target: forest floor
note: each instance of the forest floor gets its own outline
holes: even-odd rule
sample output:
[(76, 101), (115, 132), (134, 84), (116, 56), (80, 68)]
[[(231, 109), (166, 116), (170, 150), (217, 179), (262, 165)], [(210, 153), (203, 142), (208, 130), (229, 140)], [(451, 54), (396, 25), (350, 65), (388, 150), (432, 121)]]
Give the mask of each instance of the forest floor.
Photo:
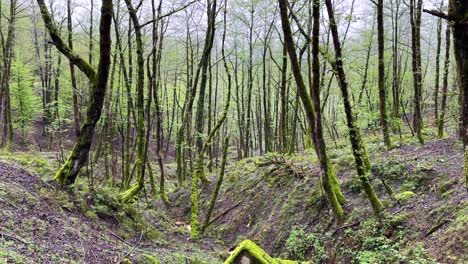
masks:
[[(85, 176), (72, 188), (64, 188), (49, 180), (56, 166), (54, 153), (30, 153), (0, 154), (0, 263), (153, 263), (157, 259), (159, 263), (221, 263), (231, 249), (245, 238), (253, 240), (273, 256), (301, 260), (311, 260), (315, 263), (466, 263), (468, 259), (468, 197), (463, 178), (463, 154), (461, 146), (455, 139), (428, 141), (424, 147), (409, 141), (400, 147), (386, 152), (379, 144), (367, 144), (374, 167), (372, 181), (387, 210), (380, 218), (373, 217), (370, 206), (362, 192), (354, 168), (354, 162), (348, 147), (343, 143), (329, 152), (346, 197), (345, 210), (347, 218), (343, 225), (337, 226), (323, 197), (319, 182), (319, 168), (313, 154), (309, 152), (288, 156), (273, 154), (246, 159), (230, 164), (213, 215), (215, 219), (208, 229), (205, 237), (199, 241), (190, 241), (188, 228), (190, 205), (188, 188), (170, 194), (171, 207), (167, 208), (162, 202), (142, 197), (138, 203), (128, 206), (119, 204), (115, 197), (117, 190), (95, 183), (99, 191), (91, 193)], [(204, 187), (201, 193), (201, 217), (203, 220), (206, 205), (217, 177), (212, 173), (212, 184)], [(394, 190), (395, 195), (390, 197), (381, 179)]]
[(45, 181), (38, 176), (22, 168), (23, 167), (37, 171), (47, 170), (48, 165), (36, 157), (28, 155), (9, 156), (6, 161), (0, 161), (0, 263), (131, 263), (130, 259), (136, 263), (157, 263), (152, 261), (157, 258), (160, 263), (185, 263), (186, 258), (195, 264), (198, 258), (207, 261), (214, 259), (212, 263), (220, 263), (220, 259), (213, 254), (222, 250), (218, 242), (208, 240), (198, 244), (189, 240), (187, 226), (179, 226), (174, 222), (153, 210), (145, 210), (145, 213), (152, 213), (151, 217), (158, 217), (154, 220), (158, 226), (147, 224), (139, 226), (142, 222), (135, 218), (137, 213), (130, 211), (134, 208), (116, 209), (115, 213), (126, 214), (115, 217), (105, 207), (100, 214), (98, 208), (92, 211), (88, 208), (103, 206), (88, 204), (95, 200), (99, 200), (99, 197), (77, 197), (83, 193), (58, 186), (52, 181)]

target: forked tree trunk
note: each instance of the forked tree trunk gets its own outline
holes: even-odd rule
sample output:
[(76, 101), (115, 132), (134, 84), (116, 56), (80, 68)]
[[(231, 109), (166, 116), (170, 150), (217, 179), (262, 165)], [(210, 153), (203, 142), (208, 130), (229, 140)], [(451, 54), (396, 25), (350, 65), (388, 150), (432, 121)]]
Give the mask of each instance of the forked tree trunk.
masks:
[(100, 28), (100, 49), (99, 66), (97, 70), (70, 49), (61, 38), (48, 10), (44, 0), (37, 0), (41, 13), (43, 19), (52, 40), (57, 49), (63, 54), (88, 77), (91, 83), (90, 92), (91, 97), (88, 105), (85, 118), (80, 130), (80, 134), (69, 156), (63, 165), (58, 171), (55, 176), (55, 180), (64, 185), (69, 185), (74, 183), (79, 172), (88, 159), (89, 151), (94, 134), (96, 124), (100, 118), (106, 91), (107, 81), (110, 69), (111, 36), (110, 32), (111, 26), (113, 7), (112, 0), (102, 0)]
[[(301, 99), (311, 131), (317, 145), (314, 149), (315, 149), (319, 158), (321, 168), (323, 172), (323, 186), (327, 195), (327, 198), (331, 206), (337, 223), (341, 223), (344, 219), (344, 213), (339, 200), (333, 187), (334, 183), (332, 179), (333, 170), (328, 160), (325, 143), (322, 137), (319, 141), (317, 137), (318, 136), (322, 136), (321, 130), (317, 136), (317, 129), (314, 106), (307, 90), (301, 71), (298, 58), (296, 52), (296, 46), (294, 42), (288, 15), (288, 5), (287, 0), (279, 0), (280, 14), (284, 36), (284, 44), (287, 49), (291, 63), (292, 71), (297, 87), (297, 91)], [(314, 1), (314, 15), (319, 16), (319, 6), (318, 1)], [(318, 86), (317, 80), (315, 80), (314, 85)]]

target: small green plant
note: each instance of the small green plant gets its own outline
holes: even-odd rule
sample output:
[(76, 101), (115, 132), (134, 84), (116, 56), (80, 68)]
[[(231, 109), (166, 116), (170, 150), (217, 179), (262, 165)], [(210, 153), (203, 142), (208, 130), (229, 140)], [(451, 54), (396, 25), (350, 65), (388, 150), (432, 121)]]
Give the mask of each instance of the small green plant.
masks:
[(324, 247), (321, 242), (322, 238), (317, 235), (312, 233), (307, 234), (304, 230), (304, 228), (299, 226), (293, 228), (286, 242), (286, 249), (290, 257), (295, 258), (299, 260), (305, 260), (306, 253), (310, 252), (311, 256), (315, 262), (320, 263), (325, 262), (328, 258)]

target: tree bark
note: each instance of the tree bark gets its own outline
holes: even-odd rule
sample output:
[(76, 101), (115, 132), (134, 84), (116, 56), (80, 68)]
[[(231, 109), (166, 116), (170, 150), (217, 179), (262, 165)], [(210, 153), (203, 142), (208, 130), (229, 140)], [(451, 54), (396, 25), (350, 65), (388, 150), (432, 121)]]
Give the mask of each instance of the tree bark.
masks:
[(438, 125), (438, 138), (443, 138), (444, 134), (444, 127), (446, 110), (447, 100), (448, 82), (448, 78), (450, 63), (450, 51), (451, 35), (450, 26), (448, 25), (447, 24), (446, 35), (445, 59), (444, 67), (444, 71), (442, 89), (442, 94), (440, 114), (437, 121)]
[(388, 118), (386, 106), (386, 98), (385, 77), (384, 54), (384, 45), (385, 47), (384, 38), (384, 23), (383, 4), (383, 0), (378, 0), (377, 9), (377, 17), (378, 39), (378, 76), (379, 98), (380, 122), (382, 129), (383, 134), (384, 142), (387, 148), (391, 148), (391, 143), (388, 125)]
[(358, 174), (365, 192), (369, 199), (375, 214), (380, 212), (383, 208), (383, 206), (369, 181), (368, 176), (371, 168), (369, 159), (359, 130), (355, 123), (354, 117), (349, 99), (348, 83), (347, 82), (343, 64), (342, 55), (341, 44), (339, 39), (337, 26), (335, 18), (333, 6), (331, 0), (325, 0), (328, 14), (331, 33), (335, 50), (335, 62), (332, 64), (335, 71), (342, 95), (345, 111), (346, 118), (351, 144), (352, 150), (356, 165)]
[[(316, 131), (317, 132), (314, 106), (307, 90), (301, 71), (298, 59), (288, 16), (288, 5), (287, 0), (278, 0), (280, 9), (281, 22), (284, 35), (284, 44), (287, 49), (291, 63), (292, 71), (297, 86), (297, 90), (303, 104), (306, 115), (313, 137), (317, 138)], [(327, 195), (328, 200), (331, 206), (337, 223), (341, 223), (344, 219), (344, 213), (333, 187), (333, 183), (331, 179), (332, 170), (327, 156), (325, 143), (322, 137), (322, 140), (316, 140), (318, 145), (315, 149), (319, 158), (322, 171), (323, 171), (323, 186)], [(314, 8), (319, 8), (318, 1), (314, 1)], [(315, 11), (315, 15), (320, 14)]]
[(54, 178), (60, 183), (65, 185), (69, 185), (74, 183), (79, 172), (88, 159), (89, 151), (97, 122), (100, 118), (106, 91), (107, 81), (110, 69), (111, 36), (110, 32), (111, 26), (113, 7), (112, 0), (102, 0), (100, 28), (100, 52), (99, 65), (97, 71), (88, 63), (70, 49), (60, 37), (48, 10), (44, 0), (37, 0), (41, 13), (43, 19), (52, 40), (57, 49), (63, 54), (88, 77), (91, 83), (90, 91), (91, 97), (87, 109), (85, 119), (81, 127), (79, 136), (69, 156), (63, 166), (59, 169)]

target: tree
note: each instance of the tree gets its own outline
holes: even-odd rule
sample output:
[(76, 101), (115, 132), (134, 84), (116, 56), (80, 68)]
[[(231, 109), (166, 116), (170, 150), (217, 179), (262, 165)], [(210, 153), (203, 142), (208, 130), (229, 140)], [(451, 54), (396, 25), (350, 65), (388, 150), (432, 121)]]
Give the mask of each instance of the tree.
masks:
[[(320, 161), (320, 165), (323, 173), (323, 186), (330, 204), (334, 213), (336, 222), (341, 223), (344, 218), (344, 213), (333, 186), (334, 183), (332, 179), (334, 172), (328, 159), (327, 155), (325, 142), (323, 139), (322, 132), (317, 130), (314, 106), (306, 88), (299, 64), (288, 15), (288, 5), (287, 0), (278, 0), (279, 4), (281, 21), (284, 37), (284, 44), (287, 49), (291, 63), (292, 70), (297, 86), (297, 91), (303, 104), (303, 105), (310, 128), (312, 132), (312, 136), (317, 145), (315, 148)], [(318, 1), (314, 1), (314, 8), (318, 8)], [(320, 12), (316, 11), (313, 13), (317, 16)], [(316, 82), (315, 85), (319, 85)]]
[(369, 181), (368, 177), (371, 167), (370, 163), (359, 129), (356, 125), (349, 97), (348, 85), (343, 63), (341, 45), (338, 34), (337, 26), (335, 18), (333, 6), (330, 0), (325, 0), (326, 5), (329, 18), (329, 23), (335, 51), (335, 60), (333, 63), (333, 67), (336, 73), (337, 80), (339, 84), (342, 95), (348, 129), (352, 150), (356, 165), (358, 174), (363, 187), (375, 213), (379, 213), (383, 208), (383, 206)]
[[(13, 143), (13, 124), (11, 110), (10, 80), (11, 74), (11, 68), (14, 55), (15, 34), (15, 30), (18, 11), (19, 6), (18, 4), (18, 0), (11, 0), (10, 4), (8, 21), (9, 21), (6, 41), (3, 41), (4, 37), (2, 31), (2, 38), (3, 64), (1, 78), (0, 105), (4, 103), (4, 137), (2, 143), (6, 151), (10, 151)], [(5, 139), (5, 138), (8, 138), (5, 146)]]
[(388, 118), (386, 106), (386, 99), (385, 76), (384, 53), (385, 46), (384, 42), (384, 21), (383, 4), (383, 0), (378, 0), (377, 7), (377, 14), (378, 48), (378, 75), (379, 97), (380, 123), (382, 127), (384, 142), (388, 149), (391, 147), (391, 142), (389, 133), (388, 122)]
[[(222, 44), (223, 62), (224, 66), (227, 76), (227, 82), (228, 88), (224, 110), (217, 123), (210, 132), (198, 156), (192, 177), (191, 192), (191, 238), (198, 238), (200, 231), (198, 220), (199, 214), (198, 187), (199, 179), (203, 177), (205, 173), (204, 168), (204, 156), (214, 136), (221, 127), (226, 120), (230, 105), (231, 97), (231, 76), (229, 68), (227, 63), (225, 54), (224, 49), (225, 35), (226, 29), (226, 8), (227, 2), (225, 2), (224, 17), (224, 31), (222, 39)], [(216, 4), (215, 0), (212, 7), (212, 11), (215, 10)], [(227, 148), (228, 141), (226, 142), (225, 148)], [(214, 20), (211, 21), (214, 23)], [(202, 229), (203, 232), (203, 226)]]
[(443, 138), (444, 134), (444, 126), (445, 118), (447, 103), (448, 83), (448, 79), (450, 63), (450, 49), (451, 37), (451, 33), (449, 25), (447, 25), (446, 32), (445, 58), (444, 67), (443, 81), (442, 88), (442, 96), (441, 103), (440, 116), (437, 116), (438, 132), (438, 138)]
[[(145, 126), (145, 117), (144, 94), (144, 83), (145, 79), (144, 70), (143, 43), (142, 30), (137, 13), (139, 7), (136, 8), (132, 6), (131, 0), (125, 0), (135, 32), (137, 61), (137, 82), (136, 86), (137, 96), (136, 100), (137, 118), (136, 128), (137, 132), (137, 142), (136, 159), (134, 165), (134, 169), (136, 172), (136, 181), (132, 186), (121, 194), (121, 198), (124, 203), (130, 200), (141, 191), (144, 186), (144, 178), (147, 155), (146, 147)], [(151, 105), (151, 101), (149, 101), (149, 106)], [(150, 96), (147, 100), (151, 100)]]
[(455, 55), (455, 60), (457, 64), (457, 68), (461, 100), (461, 136), (465, 149), (465, 160), (464, 164), (465, 180), (466, 185), (468, 186), (468, 45), (466, 45), (466, 37), (468, 34), (468, 18), (466, 15), (468, 12), (468, 4), (466, 1), (458, 0), (449, 0), (449, 10), (448, 15), (452, 23)]
[[(438, 18), (437, 27), (437, 38), (436, 57), (435, 74), (434, 95), (434, 115), (436, 122), (436, 124), (438, 124), (437, 119), (438, 121), (439, 113), (439, 91), (440, 61), (440, 57), (442, 38), (442, 18)], [(441, 2), (441, 7), (443, 6), (443, 2)]]
[(421, 107), (422, 99), (422, 84), (421, 61), (420, 29), (421, 24), (422, 0), (410, 0), (410, 7), (409, 5), (410, 13), (411, 35), (412, 59), (413, 83), (414, 92), (413, 103), (414, 108), (413, 119), (413, 126), (420, 144), (424, 144), (422, 111)]
[[(78, 90), (76, 79), (75, 68), (74, 64), (70, 60), (69, 62), (70, 74), (72, 89), (73, 106), (74, 122), (75, 135), (79, 138), (80, 128), (80, 115), (77, 90)], [(67, 0), (67, 19), (68, 41), (68, 45), (71, 50), (73, 50), (73, 32), (72, 15), (71, 0)]]
[[(189, 124), (191, 121), (193, 107), (200, 79), (200, 75), (202, 76), (200, 85), (205, 90), (206, 82), (206, 75), (214, 40), (216, 13), (217, 15), (216, 8), (217, 0), (208, 0), (207, 11), (208, 26), (206, 32), (204, 46), (201, 58), (198, 64), (197, 70), (189, 91), (188, 92), (184, 105), (181, 123), (177, 134), (176, 149), (177, 168), (177, 172), (179, 180), (179, 184), (182, 184), (184, 178), (182, 174), (186, 173), (182, 169), (184, 157), (183, 152), (183, 144), (184, 136), (189, 137), (191, 136), (184, 132), (190, 127)], [(204, 175), (201, 175), (203, 181), (207, 181)]]
[(52, 19), (44, 0), (37, 0), (43, 20), (55, 47), (86, 75), (90, 82), (90, 99), (86, 111), (86, 115), (80, 130), (80, 136), (78, 137), (74, 146), (66, 161), (57, 172), (54, 178), (57, 182), (65, 185), (69, 185), (74, 183), (81, 168), (87, 162), (96, 124), (100, 118), (105, 95), (110, 66), (111, 34), (110, 35), (113, 7), (112, 0), (102, 0), (101, 10), (100, 33), (100, 46), (99, 65), (97, 69), (92, 66), (84, 60), (65, 44), (59, 35), (58, 29)]

